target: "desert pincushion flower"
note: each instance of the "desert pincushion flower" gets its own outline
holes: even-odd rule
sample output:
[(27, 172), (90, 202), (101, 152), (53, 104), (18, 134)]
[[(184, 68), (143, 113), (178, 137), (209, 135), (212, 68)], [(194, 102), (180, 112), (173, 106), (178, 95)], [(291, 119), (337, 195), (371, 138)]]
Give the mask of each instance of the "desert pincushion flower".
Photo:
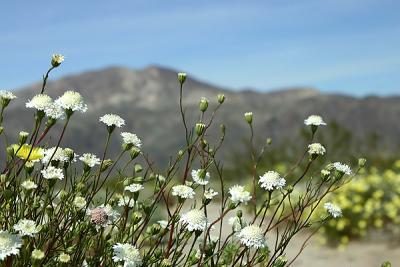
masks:
[(324, 155), (326, 151), (326, 149), (319, 143), (313, 143), (309, 145), (308, 146), (308, 153), (311, 155)]
[(281, 189), (285, 186), (286, 182), (286, 181), (282, 176), (281, 178), (280, 174), (274, 171), (269, 171), (264, 174), (265, 175), (260, 176), (259, 183), (261, 187), (269, 191), (271, 191), (275, 189)]
[(125, 191), (128, 191), (134, 193), (139, 191), (145, 188), (144, 187), (144, 186), (140, 184), (136, 184), (134, 183), (130, 185), (129, 185), (124, 188)]
[(21, 146), (17, 144), (13, 144), (12, 147), (16, 156), (21, 159), (29, 161), (34, 161), (32, 162), (38, 161), (43, 158), (44, 154), (44, 152), (42, 148), (38, 147), (33, 147), (32, 149), (32, 146), (27, 144), (24, 144)]
[(127, 145), (131, 145), (135, 147), (140, 148), (142, 144), (141, 140), (138, 138), (136, 134), (128, 132), (123, 132), (122, 131), (121, 136), (123, 140), (123, 143)]
[(55, 161), (62, 163), (70, 161), (69, 160), (69, 156), (65, 151), (63, 148), (57, 147), (54, 147), (44, 150), (44, 156), (42, 160), (42, 161), (44, 164), (48, 164), (50, 160)]
[(205, 230), (208, 225), (208, 220), (204, 213), (204, 211), (196, 209), (193, 209), (181, 215), (180, 222), (184, 224), (186, 226), (187, 230), (191, 232), (196, 231), (201, 231)]
[(199, 170), (192, 170), (191, 175), (193, 179), (194, 182), (200, 185), (207, 185), (209, 182), (210, 176), (209, 172), (206, 172), (206, 171), (202, 169), (197, 169)]
[(304, 121), (305, 125), (319, 126), (323, 125), (323, 126), (327, 124), (323, 121), (323, 120), (321, 116), (315, 115), (311, 115), (306, 119)]
[(255, 225), (249, 225), (240, 230), (240, 232), (236, 235), (239, 239), (241, 243), (247, 247), (252, 248), (256, 248), (256, 249), (265, 247), (266, 243), (265, 237), (262, 230), (259, 226)]
[(13, 255), (17, 255), (19, 254), (19, 250), (22, 246), (22, 241), (20, 237), (18, 235), (9, 233), (8, 231), (0, 230), (0, 260), (4, 260), (7, 256)]
[(342, 211), (340, 207), (330, 202), (328, 202), (324, 204), (324, 207), (330, 215), (334, 218), (338, 218), (342, 216)]
[(341, 173), (349, 175), (352, 173), (351, 168), (347, 165), (339, 162), (335, 162), (334, 164), (333, 162), (333, 166), (335, 170)]
[(63, 263), (67, 263), (69, 262), (71, 258), (70, 255), (66, 254), (67, 253), (62, 252), (59, 256), (58, 258), (59, 262)]
[(67, 91), (61, 96), (57, 99), (54, 102), (62, 108), (70, 112), (79, 111), (83, 113), (87, 111), (87, 106), (84, 102), (83, 98), (80, 93), (71, 90)]
[(40, 111), (44, 111), (50, 106), (53, 104), (53, 101), (50, 96), (49, 96), (45, 94), (37, 94), (39, 95), (35, 95), (31, 100), (26, 103), (26, 107), (29, 108), (33, 108)]
[(210, 188), (208, 189), (204, 192), (204, 196), (206, 199), (211, 200), (216, 196), (218, 195), (218, 191), (217, 193), (214, 189)]
[(37, 186), (34, 182), (30, 180), (25, 180), (27, 181), (22, 182), (21, 186), (26, 190), (30, 190), (38, 188), (37, 187)]
[(106, 114), (99, 118), (101, 119), (98, 119), (109, 127), (117, 127), (119, 128), (126, 124), (125, 123), (124, 119), (123, 119), (119, 116), (115, 114)]
[(54, 167), (55, 166), (50, 166), (41, 171), (43, 178), (48, 179), (56, 179), (63, 180), (64, 178), (64, 176), (63, 169)]
[(230, 198), (233, 203), (236, 204), (244, 203), (245, 204), (252, 198), (250, 192), (246, 191), (243, 186), (237, 185), (233, 185), (229, 190)]
[(76, 208), (81, 209), (85, 207), (87, 203), (85, 198), (80, 196), (76, 196), (74, 199), (73, 204)]
[(85, 153), (78, 159), (80, 160), (86, 165), (91, 168), (95, 166), (100, 164), (100, 160), (96, 155), (89, 153)]
[(177, 185), (172, 187), (172, 195), (177, 196), (182, 199), (191, 199), (193, 198), (195, 194), (194, 190), (190, 187), (186, 185)]
[(130, 244), (126, 243), (118, 243), (114, 245), (113, 246), (113, 252), (114, 250), (113, 258), (114, 262), (124, 262), (124, 267), (138, 267), (142, 266), (142, 258), (138, 249), (134, 246)]
[(17, 98), (12, 92), (5, 90), (0, 90), (0, 97), (1, 99), (10, 100)]
[(21, 236), (28, 236), (32, 237), (40, 231), (40, 227), (37, 226), (35, 222), (35, 221), (27, 219), (21, 219), (18, 223), (13, 226), (14, 230), (18, 232)]

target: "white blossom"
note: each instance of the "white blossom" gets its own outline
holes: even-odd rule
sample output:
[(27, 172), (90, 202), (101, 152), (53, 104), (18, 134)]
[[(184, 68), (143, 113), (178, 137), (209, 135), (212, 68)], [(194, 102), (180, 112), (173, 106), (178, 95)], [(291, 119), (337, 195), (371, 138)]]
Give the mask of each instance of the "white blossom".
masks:
[(188, 231), (192, 232), (193, 231), (202, 231), (206, 229), (209, 223), (203, 211), (196, 209), (192, 209), (186, 213), (181, 216), (180, 221), (181, 222), (185, 224)]
[(238, 204), (242, 203), (246, 204), (252, 198), (250, 192), (246, 191), (243, 186), (238, 185), (234, 185), (229, 189), (229, 193), (231, 196), (230, 198), (233, 203)]
[(313, 143), (309, 145), (308, 146), (308, 153), (311, 155), (324, 155), (326, 151), (326, 149), (319, 143)]
[(352, 173), (351, 168), (347, 165), (339, 162), (335, 162), (334, 164), (333, 162), (333, 167), (339, 172), (343, 173), (344, 174), (350, 175)]
[(19, 250), (22, 246), (22, 241), (20, 237), (18, 235), (9, 233), (8, 231), (0, 230), (0, 260), (4, 260), (7, 256), (13, 255), (17, 255), (19, 254)]
[(42, 170), (41, 172), (44, 178), (47, 179), (57, 179), (61, 180), (65, 178), (64, 177), (63, 169), (54, 167), (55, 166), (48, 166), (47, 168)]
[(53, 101), (50, 96), (49, 96), (45, 94), (37, 94), (39, 95), (35, 95), (31, 100), (26, 103), (26, 107), (29, 108), (33, 108), (41, 111), (45, 111), (47, 108), (53, 104)]
[(128, 132), (122, 132), (121, 134), (123, 141), (124, 144), (129, 144), (134, 146), (135, 147), (140, 148), (142, 144), (141, 140), (138, 138), (136, 134)]
[(77, 111), (79, 111), (83, 113), (87, 111), (87, 106), (84, 102), (83, 98), (80, 93), (70, 90), (68, 91), (67, 91), (54, 102), (61, 107), (66, 110)]
[(249, 225), (240, 230), (240, 232), (236, 235), (239, 239), (241, 243), (247, 247), (252, 248), (256, 248), (256, 249), (265, 247), (266, 243), (265, 237), (262, 230), (259, 226), (255, 225)]
[(177, 185), (172, 187), (172, 195), (177, 196), (183, 199), (191, 199), (193, 198), (195, 194), (194, 190), (190, 187), (186, 185)]
[(324, 207), (327, 211), (333, 218), (337, 218), (342, 217), (342, 211), (340, 207), (330, 202), (328, 202), (324, 204)]
[(326, 125), (326, 124), (323, 120), (321, 116), (316, 115), (312, 115), (310, 116), (306, 119), (304, 121), (305, 124), (308, 125), (318, 126), (322, 125)]
[(95, 165), (99, 165), (101, 161), (100, 160), (96, 155), (89, 153), (84, 153), (79, 159), (85, 164), (90, 167), (94, 167)]
[(211, 188), (207, 189), (204, 193), (204, 197), (207, 199), (211, 200), (216, 196), (218, 195), (218, 192), (214, 191), (214, 189)]
[(99, 120), (105, 124), (110, 127), (111, 126), (115, 126), (119, 128), (120, 127), (124, 125), (125, 123), (124, 119), (123, 119), (119, 116), (115, 114), (106, 114), (101, 117), (100, 118)]
[(196, 170), (192, 170), (191, 175), (193, 179), (194, 182), (200, 185), (207, 185), (209, 182), (210, 176), (209, 172), (205, 172), (203, 169), (200, 169)]
[(286, 181), (282, 176), (281, 178), (280, 174), (274, 171), (269, 171), (264, 174), (265, 175), (260, 176), (259, 183), (261, 187), (269, 191), (271, 191), (275, 189), (281, 189), (285, 186), (286, 182)]
[(138, 267), (142, 266), (142, 258), (138, 249), (134, 246), (128, 243), (118, 243), (113, 246), (114, 253), (113, 258), (114, 262), (124, 262), (124, 267)]
[(35, 221), (27, 219), (22, 219), (18, 221), (18, 223), (13, 226), (14, 230), (18, 232), (21, 236), (28, 236), (32, 237), (40, 231), (40, 227), (37, 226), (35, 222)]
[(134, 193), (144, 189), (144, 186), (140, 184), (139, 184), (134, 183), (130, 185), (125, 187), (124, 190), (127, 191)]
[(7, 100), (11, 100), (17, 98), (12, 92), (5, 90), (0, 90), (0, 98)]

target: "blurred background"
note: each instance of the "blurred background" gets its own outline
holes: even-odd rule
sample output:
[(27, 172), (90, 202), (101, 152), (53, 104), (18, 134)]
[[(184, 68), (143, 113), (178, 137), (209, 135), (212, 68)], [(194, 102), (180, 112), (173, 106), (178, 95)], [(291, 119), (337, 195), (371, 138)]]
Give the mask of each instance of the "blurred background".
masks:
[[(305, 252), (296, 266), (339, 266), (377, 266), (377, 261), (400, 259), (399, 241), (400, 209), (400, 60), (400, 2), (387, 0), (316, 0), (294, 1), (285, 0), (251, 1), (78, 1), (15, 1), (3, 2), (0, 9), (0, 88), (13, 90), (23, 100), (27, 100), (38, 92), (41, 77), (48, 67), (51, 54), (58, 53), (66, 56), (65, 62), (51, 74), (48, 92), (54, 98), (69, 88), (81, 92), (90, 106), (88, 113), (72, 122), (64, 144), (74, 144), (77, 153), (91, 152), (100, 153), (100, 145), (105, 140), (97, 118), (105, 113), (117, 113), (126, 119), (128, 129), (135, 131), (143, 140), (145, 150), (161, 169), (166, 164), (169, 156), (181, 148), (183, 128), (178, 115), (178, 87), (176, 72), (188, 72), (184, 102), (191, 120), (195, 122), (199, 97), (209, 98), (211, 107), (216, 106), (216, 94), (225, 93), (227, 100), (218, 116), (216, 126), (210, 140), (219, 138), (218, 124), (223, 122), (227, 127), (227, 138), (220, 158), (226, 162), (226, 172), (232, 181), (242, 179), (250, 169), (245, 141), (248, 137), (248, 128), (243, 119), (243, 112), (253, 111), (257, 142), (262, 145), (268, 137), (273, 140), (260, 169), (277, 169), (283, 172), (294, 163), (307, 144), (310, 132), (303, 125), (303, 119), (312, 114), (320, 114), (328, 124), (317, 136), (318, 141), (326, 146), (328, 153), (321, 163), (340, 161), (356, 164), (358, 157), (368, 158), (367, 168), (353, 183), (335, 195), (335, 201), (344, 208), (345, 218), (326, 227)], [(30, 129), (31, 115), (24, 108), (24, 101), (17, 101), (9, 109), (6, 117), (10, 138), (17, 132)], [(114, 154), (118, 149), (118, 140), (114, 141)]]

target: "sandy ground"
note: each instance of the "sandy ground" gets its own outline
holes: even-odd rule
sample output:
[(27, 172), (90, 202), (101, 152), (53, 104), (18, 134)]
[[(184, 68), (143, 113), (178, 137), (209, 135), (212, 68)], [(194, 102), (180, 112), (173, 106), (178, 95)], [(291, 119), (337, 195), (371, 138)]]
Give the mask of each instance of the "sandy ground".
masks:
[[(380, 267), (382, 262), (387, 260), (391, 261), (393, 267), (400, 266), (400, 247), (395, 247), (383, 242), (351, 242), (346, 249), (341, 251), (333, 248), (329, 248), (316, 243), (315, 238), (310, 240), (309, 244), (298, 258), (297, 261), (291, 266), (316, 266), (335, 267), (339, 266), (348, 267)], [(300, 248), (305, 236), (300, 236), (294, 240), (288, 251), (289, 258), (293, 257)]]

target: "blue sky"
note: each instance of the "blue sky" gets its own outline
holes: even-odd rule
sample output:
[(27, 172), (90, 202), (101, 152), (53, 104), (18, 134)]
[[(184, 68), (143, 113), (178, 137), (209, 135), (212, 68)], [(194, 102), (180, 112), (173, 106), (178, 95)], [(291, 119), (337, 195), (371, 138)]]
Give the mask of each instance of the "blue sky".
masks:
[(378, 94), (383, 95), (400, 94), (400, 0), (273, 0), (255, 1), (249, 0), (155, 1), (151, 0), (87, 1), (26, 1), (3, 1), (0, 11), (0, 88), (17, 88), (40, 79), (47, 66), (50, 54), (57, 52), (67, 56), (65, 64), (54, 72), (53, 78), (88, 70), (102, 68), (112, 65), (141, 68), (151, 64), (157, 64), (188, 72), (203, 80), (234, 89), (246, 87), (268, 90), (294, 86), (307, 86), (330, 92), (338, 92), (356, 95)]

